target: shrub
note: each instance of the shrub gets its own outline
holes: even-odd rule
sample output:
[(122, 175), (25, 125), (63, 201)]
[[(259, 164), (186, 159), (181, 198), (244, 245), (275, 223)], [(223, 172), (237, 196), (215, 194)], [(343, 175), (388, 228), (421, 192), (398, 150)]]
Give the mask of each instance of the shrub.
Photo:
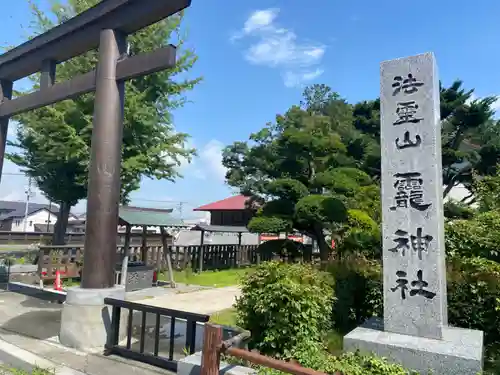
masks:
[(496, 343), (500, 345), (500, 315), (498, 311), (500, 295), (500, 264), (480, 258), (456, 258), (449, 261), (447, 274), (448, 282), (448, 312), (450, 324), (460, 327), (482, 330), (485, 334), (485, 344), (488, 346)]
[(446, 235), (445, 239), (446, 251), (449, 256), (472, 257), (482, 257), (500, 262), (500, 256), (499, 252), (500, 246), (500, 213), (492, 211), (476, 215), (473, 220), (459, 220), (451, 221), (446, 224)]
[(248, 347), (257, 349), (264, 354), (281, 356), (289, 352), (300, 343), (306, 340), (320, 342), (323, 332), (330, 328), (333, 297), (330, 276), (307, 265), (301, 264), (289, 264), (277, 262), (266, 262), (257, 267), (255, 271), (244, 276), (242, 283), (241, 297), (237, 299), (236, 305), (238, 326), (251, 331), (253, 335)]
[[(407, 371), (399, 365), (389, 363), (384, 359), (371, 356), (363, 356), (357, 353), (346, 353), (337, 357), (330, 354), (320, 344), (303, 342), (296, 347), (290, 354), (287, 359), (296, 361), (303, 366), (309, 368), (329, 374), (333, 374), (339, 372), (343, 375), (407, 375), (416, 373)], [(273, 375), (282, 374), (281, 372), (267, 368), (259, 368), (259, 374), (264, 375)]]
[(336, 297), (332, 314), (334, 328), (342, 333), (347, 333), (372, 316), (383, 316), (382, 271), (380, 262), (367, 259), (361, 256), (355, 256), (351, 255), (331, 264), (328, 269), (335, 281), (334, 286), (335, 295)]
[(359, 254), (372, 259), (380, 259), (381, 255), (381, 235), (379, 226), (366, 212), (355, 209), (348, 210), (348, 219), (342, 231), (342, 238), (337, 249), (338, 253), (343, 257), (350, 254)]

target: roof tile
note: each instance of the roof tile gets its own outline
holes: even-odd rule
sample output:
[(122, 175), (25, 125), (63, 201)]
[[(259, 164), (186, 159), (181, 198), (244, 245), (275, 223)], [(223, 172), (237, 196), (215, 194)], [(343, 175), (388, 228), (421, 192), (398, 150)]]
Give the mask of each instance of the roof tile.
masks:
[(242, 210), (246, 209), (246, 202), (251, 198), (241, 195), (237, 195), (205, 205), (199, 207), (193, 210), (196, 211), (208, 211), (229, 210)]

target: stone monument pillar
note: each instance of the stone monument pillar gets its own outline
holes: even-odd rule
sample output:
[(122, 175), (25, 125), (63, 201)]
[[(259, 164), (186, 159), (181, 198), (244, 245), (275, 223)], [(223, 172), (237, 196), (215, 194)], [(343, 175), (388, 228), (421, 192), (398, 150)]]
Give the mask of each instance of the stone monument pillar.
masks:
[(382, 168), (383, 260), (384, 319), (373, 318), (344, 337), (344, 349), (350, 351), (358, 349), (364, 352), (372, 352), (425, 375), (431, 369), (435, 375), (449, 374), (475, 375), (482, 370), (483, 358), (483, 333), (479, 331), (449, 327), (447, 320), (447, 301), (444, 233), (439, 80), (434, 55), (428, 53), (415, 56), (383, 62), (381, 66), (381, 134)]

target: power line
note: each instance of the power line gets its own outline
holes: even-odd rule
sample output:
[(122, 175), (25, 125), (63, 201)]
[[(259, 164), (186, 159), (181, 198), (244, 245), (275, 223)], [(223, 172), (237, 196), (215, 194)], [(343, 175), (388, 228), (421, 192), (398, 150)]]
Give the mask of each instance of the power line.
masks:
[(130, 200), (135, 201), (143, 201), (147, 202), (164, 203), (183, 203), (183, 204), (187, 203), (189, 204), (190, 202), (175, 200), (154, 200), (142, 198), (133, 198)]

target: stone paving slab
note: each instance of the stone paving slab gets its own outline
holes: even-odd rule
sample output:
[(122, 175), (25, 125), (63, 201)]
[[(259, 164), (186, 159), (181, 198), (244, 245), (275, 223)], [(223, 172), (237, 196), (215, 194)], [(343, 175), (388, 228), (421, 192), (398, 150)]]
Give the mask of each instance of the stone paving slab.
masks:
[(135, 374), (149, 375), (168, 374), (174, 373), (138, 362), (129, 360), (114, 356), (106, 357), (100, 354), (88, 354), (64, 347), (58, 344), (31, 338), (4, 331), (0, 329), (0, 360), (7, 366), (19, 366), (19, 363), (11, 360), (12, 357), (25, 363), (24, 367), (29, 366), (33, 367), (35, 366), (55, 371), (55, 375), (79, 375), (83, 374), (98, 375), (112, 375)]
[(240, 288), (235, 286), (229, 287), (207, 289), (184, 293), (171, 294), (135, 301), (139, 303), (151, 306), (161, 307), (203, 314), (212, 314), (232, 307), (241, 293)]
[[(62, 304), (53, 303), (10, 292), (0, 292), (0, 363), (20, 367), (28, 368), (34, 365), (25, 358), (47, 365), (51, 363), (56, 370), (56, 375), (74, 374), (111, 375), (136, 374), (152, 375), (160, 373), (164, 374), (168, 371), (134, 361), (115, 356), (105, 357), (97, 353), (89, 354), (66, 348), (59, 344), (57, 337), (59, 333)], [(143, 304), (204, 314), (211, 314), (232, 307), (240, 291), (238, 287), (212, 288), (178, 284), (178, 288), (160, 287), (152, 288), (141, 291), (128, 293), (127, 299)]]

